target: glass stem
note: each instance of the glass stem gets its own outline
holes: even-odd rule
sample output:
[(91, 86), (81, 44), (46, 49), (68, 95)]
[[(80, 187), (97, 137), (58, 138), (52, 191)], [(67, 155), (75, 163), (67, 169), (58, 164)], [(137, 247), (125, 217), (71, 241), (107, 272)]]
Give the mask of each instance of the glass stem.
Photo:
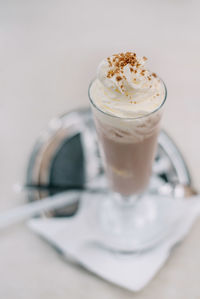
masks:
[(124, 207), (134, 207), (140, 197), (140, 195), (138, 194), (134, 195), (130, 195), (128, 196), (117, 193), (115, 195), (115, 199), (116, 203)]
[(135, 213), (138, 200), (141, 196), (137, 194), (138, 195), (125, 196), (118, 193), (117, 192), (114, 196), (112, 203), (112, 208), (111, 206), (109, 210), (110, 216), (109, 214), (109, 219), (112, 219), (110, 223), (112, 223), (113, 229), (116, 233), (120, 233), (124, 234), (128, 233), (131, 228), (132, 230), (133, 224), (133, 222), (135, 218)]

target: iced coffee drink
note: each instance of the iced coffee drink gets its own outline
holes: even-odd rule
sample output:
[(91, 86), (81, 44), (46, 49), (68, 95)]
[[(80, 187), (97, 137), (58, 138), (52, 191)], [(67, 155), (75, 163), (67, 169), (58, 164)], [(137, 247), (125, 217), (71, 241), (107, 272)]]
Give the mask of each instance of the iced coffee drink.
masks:
[(148, 184), (156, 149), (161, 117), (164, 103), (166, 98), (166, 89), (164, 84), (157, 75), (146, 67), (147, 57), (138, 57), (134, 52), (127, 52), (125, 53), (115, 54), (103, 60), (98, 67), (97, 77), (91, 84), (89, 90), (89, 95), (101, 152), (107, 176), (112, 192), (102, 196), (98, 206), (94, 212), (99, 229), (97, 233), (101, 236), (99, 242), (101, 242), (104, 248), (111, 250), (122, 252), (131, 252), (145, 250), (155, 245), (161, 241), (169, 223), (166, 211), (166, 205), (162, 205), (162, 201), (148, 195), (144, 195), (144, 191)]
[(97, 77), (91, 84), (89, 92), (95, 122), (106, 173), (112, 190), (126, 196), (133, 194), (140, 193), (147, 187), (149, 180), (156, 149), (162, 110), (161, 108), (165, 100), (166, 94), (165, 86), (156, 74), (148, 70), (146, 66), (147, 57), (137, 57), (135, 53), (129, 52), (113, 55), (103, 60), (98, 67)]

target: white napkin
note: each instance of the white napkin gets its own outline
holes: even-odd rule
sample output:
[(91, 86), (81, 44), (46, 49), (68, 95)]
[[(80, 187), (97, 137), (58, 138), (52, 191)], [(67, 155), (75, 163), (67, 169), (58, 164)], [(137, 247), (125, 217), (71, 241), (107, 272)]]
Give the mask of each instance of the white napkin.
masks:
[[(168, 257), (173, 246), (184, 238), (189, 231), (192, 225), (200, 212), (200, 199), (197, 197), (185, 200), (166, 199), (174, 202), (174, 208), (177, 212), (181, 210), (181, 215), (178, 222), (165, 240), (158, 246), (148, 251), (138, 254), (125, 255), (115, 254), (93, 245), (88, 240), (92, 233), (92, 226), (87, 225), (86, 217), (88, 216), (88, 205), (91, 205), (91, 200), (85, 199), (80, 212), (74, 217), (69, 218), (33, 219), (28, 222), (29, 227), (47, 240), (64, 254), (67, 258), (71, 258), (75, 260), (80, 264), (90, 271), (109, 281), (122, 287), (134, 291), (139, 291), (152, 279), (165, 262)], [(93, 203), (98, 199), (92, 198)]]

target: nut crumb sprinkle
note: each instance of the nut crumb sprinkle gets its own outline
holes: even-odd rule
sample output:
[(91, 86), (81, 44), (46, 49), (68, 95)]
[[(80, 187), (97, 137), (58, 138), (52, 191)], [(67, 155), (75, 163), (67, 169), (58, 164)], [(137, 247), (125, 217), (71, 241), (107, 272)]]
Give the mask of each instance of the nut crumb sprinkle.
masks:
[(122, 80), (122, 77), (121, 76), (117, 76), (116, 79), (118, 81)]
[[(157, 77), (156, 73), (149, 73), (149, 71), (145, 68), (143, 68), (143, 62), (147, 61), (148, 60), (146, 56), (142, 56), (142, 60), (136, 56), (136, 53), (130, 52), (124, 52), (126, 53), (113, 54), (112, 56), (108, 57), (107, 56), (107, 61), (109, 68), (107, 72), (106, 77), (109, 78), (115, 77), (115, 79), (117, 82), (125, 80), (126, 81), (127, 79), (125, 75), (124, 67), (128, 65), (129, 67), (129, 71), (133, 74), (138, 74), (141, 76), (150, 83), (153, 78), (157, 78)], [(132, 79), (135, 84), (137, 81), (135, 76), (134, 75)], [(122, 87), (120, 85), (122, 92), (124, 91)], [(152, 84), (148, 87), (152, 88)]]
[(115, 54), (112, 56), (114, 57), (111, 61), (111, 59), (109, 56), (107, 59), (109, 65), (112, 69), (112, 72), (110, 69), (108, 72), (107, 77), (110, 78), (114, 76), (116, 74), (123, 71), (124, 66), (128, 65), (128, 63), (131, 67), (131, 72), (133, 71), (133, 67), (139, 68), (137, 67), (141, 66), (136, 57), (136, 53), (128, 52), (125, 53)]

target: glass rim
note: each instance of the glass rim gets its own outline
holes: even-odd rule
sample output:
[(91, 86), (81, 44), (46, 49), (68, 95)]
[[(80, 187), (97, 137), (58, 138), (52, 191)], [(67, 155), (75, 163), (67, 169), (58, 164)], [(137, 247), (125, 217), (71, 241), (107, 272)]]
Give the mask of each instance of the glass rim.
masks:
[(106, 112), (102, 110), (94, 103), (90, 94), (90, 90), (93, 83), (97, 78), (95, 78), (90, 82), (88, 90), (88, 95), (90, 102), (97, 110), (106, 115), (114, 118), (128, 120), (133, 120), (142, 119), (151, 115), (155, 113), (161, 109), (166, 101), (167, 95), (167, 89), (165, 84), (163, 80), (159, 77), (164, 87), (164, 98), (160, 105), (154, 110), (144, 115), (135, 117), (129, 117), (117, 116), (112, 114), (108, 112)]

